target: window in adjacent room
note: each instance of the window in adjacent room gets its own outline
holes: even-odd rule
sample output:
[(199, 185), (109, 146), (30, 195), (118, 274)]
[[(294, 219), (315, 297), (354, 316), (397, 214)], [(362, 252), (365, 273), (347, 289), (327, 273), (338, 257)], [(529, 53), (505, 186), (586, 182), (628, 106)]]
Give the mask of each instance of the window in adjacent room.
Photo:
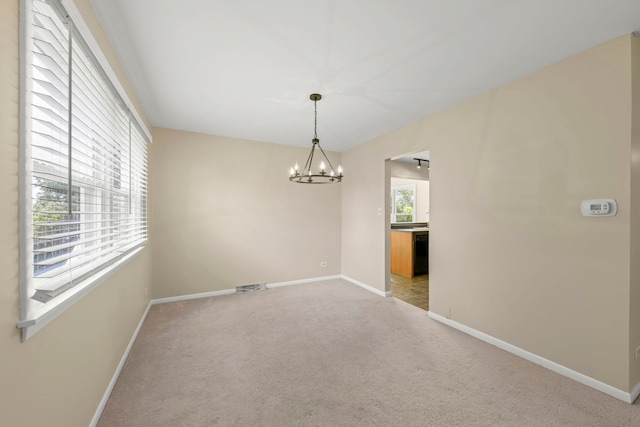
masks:
[(416, 187), (415, 184), (392, 187), (391, 192), (391, 223), (415, 222), (416, 200), (415, 193), (416, 195)]
[(22, 241), (21, 264), (21, 319), (18, 326), (23, 328), (23, 339), (26, 339), (138, 251), (147, 240), (147, 143), (150, 139), (123, 91), (107, 70), (106, 62), (98, 60), (94, 41), (89, 42), (90, 34), (79, 29), (80, 16), (76, 9), (73, 14), (63, 6), (74, 7), (72, 3), (55, 0), (23, 0), (23, 22), (22, 104), (24, 117), (21, 129), (22, 159), (21, 218)]

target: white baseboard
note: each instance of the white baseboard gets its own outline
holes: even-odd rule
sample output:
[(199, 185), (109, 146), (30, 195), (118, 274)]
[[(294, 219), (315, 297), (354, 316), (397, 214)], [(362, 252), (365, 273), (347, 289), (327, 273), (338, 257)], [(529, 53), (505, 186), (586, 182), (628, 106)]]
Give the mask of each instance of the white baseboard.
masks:
[(227, 290), (214, 291), (192, 294), (183, 295), (179, 296), (162, 298), (156, 299), (151, 300), (151, 305), (161, 304), (165, 303), (181, 301), (210, 297), (232, 294), (236, 293), (236, 289), (225, 289)]
[[(315, 282), (339, 279), (344, 279), (371, 292), (383, 297), (390, 297), (392, 292), (384, 292), (370, 286), (361, 282), (343, 275), (333, 275), (331, 276), (326, 276), (304, 279), (283, 282), (267, 283), (266, 285), (267, 289)], [(195, 299), (232, 294), (236, 292), (235, 288), (225, 290), (216, 291), (162, 298), (151, 300), (151, 305)]]
[[(230, 289), (215, 291), (184, 295), (155, 299), (151, 300), (151, 305), (195, 299), (211, 297), (237, 293), (235, 287), (234, 289)], [(285, 282), (267, 283), (266, 285), (267, 289), (315, 282), (342, 278), (338, 275), (327, 276), (312, 278), (289, 281)]]
[(640, 384), (639, 382), (630, 394), (630, 399), (629, 403), (633, 403), (640, 395)]
[(620, 400), (630, 404), (640, 395), (640, 383), (632, 393), (628, 393), (597, 380), (537, 355), (529, 352), (506, 342), (447, 318), (438, 314), (429, 311), (428, 316), (433, 319), (456, 329), (499, 348), (550, 370)]
[(289, 281), (285, 282), (270, 283), (266, 284), (267, 288), (274, 288), (294, 285), (322, 281), (332, 280), (341, 278), (341, 275), (335, 275), (333, 276), (325, 276), (314, 278), (305, 279)]
[(107, 388), (95, 412), (90, 424), (90, 427), (96, 427), (111, 394), (130, 352), (142, 326), (148, 314), (152, 304), (149, 302), (146, 309), (139, 322), (137, 327), (134, 332), (127, 347), (126, 348)]
[(383, 297), (388, 297), (392, 296), (390, 291), (386, 292), (384, 292), (371, 286), (364, 283), (356, 280), (344, 275), (339, 276), (339, 277), (352, 283), (367, 290), (376, 294)]

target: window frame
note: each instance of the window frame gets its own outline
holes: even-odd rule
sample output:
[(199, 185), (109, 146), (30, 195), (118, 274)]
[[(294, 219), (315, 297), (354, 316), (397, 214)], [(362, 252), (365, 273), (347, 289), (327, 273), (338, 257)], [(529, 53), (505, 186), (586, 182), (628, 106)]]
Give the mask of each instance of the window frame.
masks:
[[(412, 223), (415, 222), (416, 217), (417, 197), (417, 189), (416, 184), (408, 184), (404, 185), (395, 186), (391, 187), (391, 193), (390, 222), (394, 224)], [(397, 222), (397, 215), (408, 215), (406, 214), (398, 214), (396, 206), (396, 191), (401, 191), (404, 190), (411, 190), (413, 194), (413, 208), (410, 221), (403, 221)]]
[[(119, 96), (128, 112), (130, 126), (135, 126), (143, 140), (142, 167), (136, 165), (136, 174), (141, 173), (140, 177), (142, 184), (139, 203), (136, 207), (141, 211), (146, 234), (137, 245), (115, 260), (104, 264), (47, 303), (35, 308), (32, 302), (33, 280), (34, 230), (32, 205), (34, 172), (31, 157), (31, 127), (32, 91), (31, 58), (34, 44), (33, 40), (34, 30), (32, 4), (34, 0), (20, 0), (20, 124), (20, 215), (19, 220), (20, 236), (20, 319), (16, 326), (22, 330), (22, 341), (27, 340), (138, 255), (143, 250), (148, 239), (148, 185), (147, 150), (152, 141), (151, 135), (110, 65), (77, 8), (72, 0), (52, 0), (63, 9), (82, 39), (81, 42), (91, 54), (92, 60), (112, 89), (115, 96)], [(87, 197), (85, 190), (90, 187), (79, 186), (82, 190), (80, 197)], [(133, 154), (130, 131), (129, 156), (133, 159)], [(134, 202), (129, 193), (129, 204)], [(105, 212), (96, 212), (99, 216)], [(138, 151), (135, 157), (140, 157)]]

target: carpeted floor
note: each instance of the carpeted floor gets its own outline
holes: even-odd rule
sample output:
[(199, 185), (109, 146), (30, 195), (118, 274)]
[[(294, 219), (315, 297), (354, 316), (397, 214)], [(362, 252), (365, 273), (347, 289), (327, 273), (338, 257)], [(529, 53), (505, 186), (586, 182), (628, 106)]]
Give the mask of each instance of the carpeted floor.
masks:
[(505, 352), (428, 318), (425, 311), (393, 298), (383, 298), (342, 280), (337, 280), (158, 305), (152, 307), (101, 418), (98, 426), (509, 426), (640, 426), (640, 406), (627, 404)]

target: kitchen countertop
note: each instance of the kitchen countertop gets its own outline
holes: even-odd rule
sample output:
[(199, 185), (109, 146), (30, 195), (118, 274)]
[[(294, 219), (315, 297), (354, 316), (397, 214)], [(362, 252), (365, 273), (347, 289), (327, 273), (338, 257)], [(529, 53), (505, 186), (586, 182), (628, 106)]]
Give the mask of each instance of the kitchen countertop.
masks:
[(427, 227), (417, 227), (415, 228), (399, 228), (391, 229), (392, 232), (429, 232), (429, 228)]

